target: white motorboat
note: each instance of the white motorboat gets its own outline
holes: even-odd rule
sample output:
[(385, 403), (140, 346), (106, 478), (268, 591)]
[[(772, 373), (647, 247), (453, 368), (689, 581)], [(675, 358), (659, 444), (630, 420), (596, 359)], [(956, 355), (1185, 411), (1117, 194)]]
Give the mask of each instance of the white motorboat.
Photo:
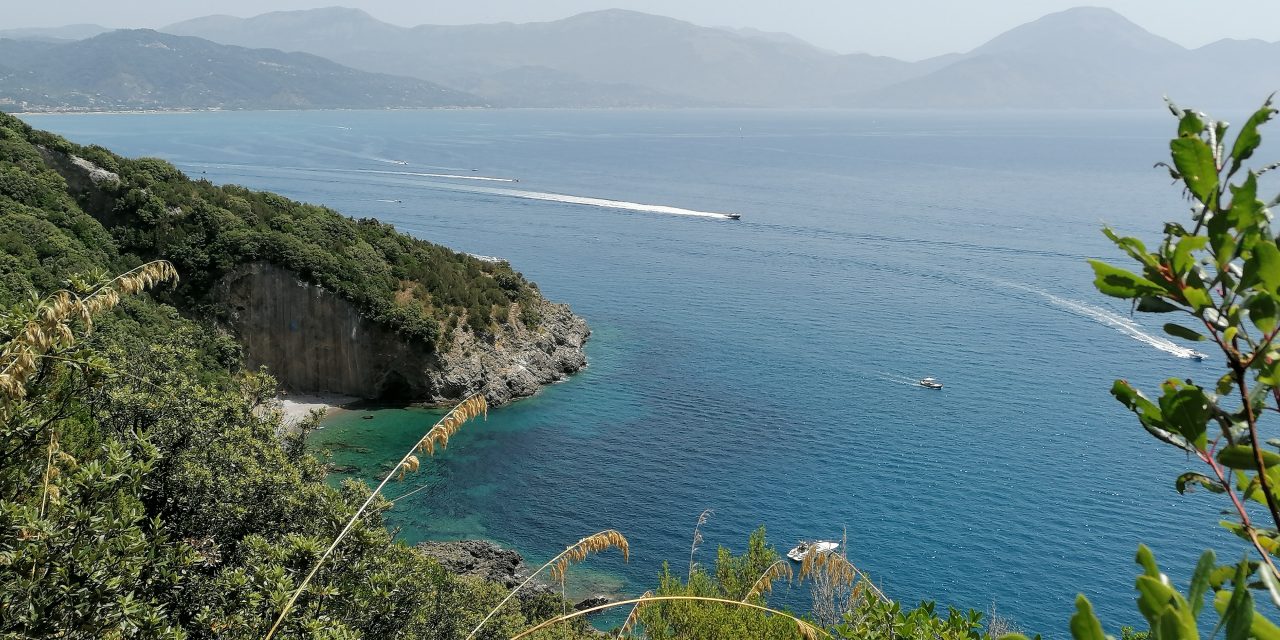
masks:
[(927, 377), (919, 380), (919, 385), (926, 388), (939, 390), (943, 388), (943, 383), (932, 377)]
[(807, 554), (814, 553), (822, 554), (834, 552), (840, 547), (839, 543), (830, 541), (823, 541), (802, 541), (787, 553), (787, 557), (792, 560), (798, 562), (802, 562)]
[(1188, 357), (1196, 361), (1203, 361), (1207, 356), (1206, 354), (1196, 351), (1192, 350), (1188, 355)]

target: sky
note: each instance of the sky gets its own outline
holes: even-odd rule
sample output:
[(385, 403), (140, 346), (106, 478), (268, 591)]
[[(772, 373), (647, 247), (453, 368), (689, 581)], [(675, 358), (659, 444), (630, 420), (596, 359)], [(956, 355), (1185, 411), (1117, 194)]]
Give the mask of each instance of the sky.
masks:
[(0, 29), (94, 23), (115, 28), (160, 27), (170, 23), (216, 13), (247, 17), (274, 10), (292, 10), (337, 5), (361, 8), (378, 19), (398, 25), (547, 21), (597, 9), (622, 8), (669, 16), (707, 26), (749, 27), (790, 33), (822, 47), (841, 53), (860, 52), (916, 60), (945, 53), (966, 51), (1011, 28), (1056, 11), (1084, 4), (1113, 8), (1149, 31), (1191, 48), (1224, 38), (1257, 38), (1269, 41), (1280, 41), (1280, 0), (957, 0), (638, 0), (217, 0), (127, 0), (123, 2), (107, 0), (0, 0)]

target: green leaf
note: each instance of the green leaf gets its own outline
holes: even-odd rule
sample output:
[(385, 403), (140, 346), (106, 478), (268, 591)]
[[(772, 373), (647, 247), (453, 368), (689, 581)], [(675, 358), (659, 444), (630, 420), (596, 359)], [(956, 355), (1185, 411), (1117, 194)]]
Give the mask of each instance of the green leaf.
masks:
[(1187, 236), (1181, 238), (1176, 245), (1170, 263), (1175, 273), (1184, 274), (1191, 270), (1195, 265), (1194, 252), (1203, 249), (1208, 242), (1208, 236)]
[(1139, 594), (1137, 601), (1139, 610), (1153, 628), (1157, 626), (1164, 611), (1174, 606), (1173, 590), (1162, 582), (1159, 578), (1148, 575), (1140, 575), (1135, 582), (1135, 587)]
[(1212, 307), (1212, 301), (1207, 291), (1199, 286), (1192, 286), (1189, 281), (1188, 286), (1180, 292), (1194, 310), (1198, 311)]
[(1162, 612), (1158, 619), (1159, 634), (1154, 634), (1162, 640), (1197, 640), (1198, 632), (1193, 622), (1186, 616), (1184, 612), (1175, 607), (1169, 607)]
[(1244, 282), (1249, 284), (1258, 283), (1268, 292), (1275, 293), (1280, 289), (1280, 249), (1271, 241), (1262, 241), (1253, 246), (1252, 253), (1244, 264)]
[(1199, 450), (1203, 450), (1207, 445), (1207, 425), (1210, 415), (1210, 402), (1201, 389), (1194, 386), (1180, 387), (1178, 381), (1171, 381), (1162, 385), (1164, 392), (1159, 400), (1162, 414), (1168, 427), (1182, 436)]
[[(1232, 469), (1257, 470), (1257, 466), (1253, 449), (1250, 445), (1232, 445), (1219, 450), (1216, 458), (1219, 463)], [(1280, 466), (1280, 454), (1265, 450), (1261, 450), (1263, 462), (1268, 468)]]
[(1093, 612), (1091, 605), (1088, 600), (1083, 594), (1078, 594), (1076, 601), (1076, 613), (1070, 618), (1070, 628), (1074, 640), (1107, 640), (1100, 622)]
[[(1280, 628), (1278, 628), (1255, 609), (1252, 616), (1250, 631), (1251, 635), (1258, 640), (1280, 640)], [(1214, 597), (1214, 608), (1224, 617), (1234, 593), (1223, 590), (1217, 592)]]
[(1241, 562), (1238, 566), (1234, 580), (1232, 594), (1222, 615), (1225, 628), (1225, 634), (1226, 640), (1249, 640), (1254, 610), (1252, 597), (1248, 589), (1247, 580), (1249, 571), (1247, 562)]
[(1139, 239), (1131, 237), (1122, 237), (1118, 235), (1109, 227), (1104, 227), (1103, 232), (1110, 240), (1129, 255), (1146, 266), (1155, 269), (1158, 265), (1158, 260), (1156, 256), (1148, 252), (1145, 246)]
[(1174, 164), (1190, 192), (1202, 203), (1211, 204), (1215, 198), (1218, 185), (1218, 176), (1213, 151), (1207, 143), (1196, 137), (1181, 137), (1171, 141), (1170, 146)]
[(1128, 271), (1097, 260), (1088, 260), (1096, 275), (1094, 285), (1102, 293), (1109, 296), (1128, 299), (1144, 296), (1162, 295), (1166, 291), (1157, 284), (1143, 277)]
[(1257, 175), (1250, 170), (1243, 184), (1239, 186), (1233, 185), (1229, 187), (1232, 194), (1232, 203), (1226, 212), (1232, 224), (1242, 228), (1252, 228), (1265, 219), (1263, 203), (1257, 197)]
[(1225, 489), (1217, 482), (1205, 475), (1194, 472), (1187, 472), (1182, 474), (1176, 479), (1175, 486), (1180, 495), (1187, 493), (1190, 489), (1189, 485), (1197, 484), (1214, 493), (1225, 493)]
[(1250, 321), (1265, 334), (1270, 334), (1275, 328), (1277, 324), (1277, 315), (1280, 314), (1280, 310), (1275, 299), (1270, 295), (1266, 294), (1252, 295), (1246, 303)]
[(1174, 111), (1174, 115), (1180, 118), (1178, 133), (1179, 137), (1194, 137), (1205, 131), (1206, 127), (1205, 123), (1201, 120), (1195, 112), (1190, 109), (1181, 109), (1169, 102), (1170, 108)]
[(1163, 330), (1170, 335), (1192, 341), (1204, 341), (1206, 338), (1199, 333), (1191, 329), (1172, 323), (1164, 324)]
[(1193, 618), (1198, 618), (1199, 614), (1203, 607), (1204, 597), (1210, 586), (1210, 574), (1215, 565), (1216, 557), (1212, 550), (1206, 550), (1199, 559), (1191, 580), (1189, 594), (1189, 602), (1191, 606)]
[(1165, 313), (1184, 310), (1182, 308), (1168, 302), (1164, 298), (1149, 296), (1145, 296), (1138, 299), (1136, 310), (1140, 312), (1155, 313)]
[(1270, 108), (1271, 100), (1269, 97), (1264, 105), (1249, 118), (1237, 136), (1230, 153), (1232, 160), (1231, 173), (1235, 173), (1244, 161), (1250, 158), (1261, 142), (1261, 136), (1258, 132), (1259, 127), (1270, 120), (1277, 112), (1274, 108)]
[(1161, 577), (1161, 573), (1156, 562), (1153, 554), (1145, 544), (1140, 544), (1135, 558), (1135, 562), (1143, 567), (1144, 575), (1157, 579)]

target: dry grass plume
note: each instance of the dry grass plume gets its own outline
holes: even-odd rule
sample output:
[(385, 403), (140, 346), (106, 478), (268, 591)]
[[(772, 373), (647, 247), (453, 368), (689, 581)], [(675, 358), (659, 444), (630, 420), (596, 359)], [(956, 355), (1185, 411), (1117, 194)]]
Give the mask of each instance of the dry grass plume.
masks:
[(793, 578), (793, 571), (790, 565), (790, 561), (784, 558), (776, 561), (765, 570), (742, 599), (744, 601), (748, 601), (757, 596), (762, 596), (771, 592), (773, 582), (785, 578), (789, 583)]
[(508, 602), (523, 588), (531, 582), (543, 571), (551, 567), (551, 574), (558, 581), (562, 583), (569, 565), (583, 560), (591, 553), (598, 553), (613, 547), (621, 550), (625, 561), (629, 560), (629, 543), (619, 531), (609, 529), (584, 537), (554, 557), (531, 574), (511, 591), (498, 605), (493, 608), (467, 636), (467, 640), (475, 636), (484, 625)]

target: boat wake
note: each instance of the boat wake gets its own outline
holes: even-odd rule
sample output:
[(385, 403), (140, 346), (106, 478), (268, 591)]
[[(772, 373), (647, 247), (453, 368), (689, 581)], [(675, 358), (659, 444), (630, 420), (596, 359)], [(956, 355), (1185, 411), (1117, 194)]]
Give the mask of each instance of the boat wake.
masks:
[(475, 175), (412, 172), (406, 171), (373, 170), (363, 169), (332, 169), (313, 169), (317, 171), (327, 171), (343, 173), (358, 173), (392, 175), (454, 179), (512, 183), (519, 182), (517, 179)]
[(620, 210), (722, 219), (734, 219), (736, 214), (694, 210), (664, 205), (648, 204), (581, 196), (543, 192), (496, 188), (447, 186), (452, 189), (523, 199), (562, 203)]
[[(731, 220), (739, 218), (739, 214), (694, 210), (666, 205), (650, 204), (583, 196), (493, 187), (469, 186), (454, 183), (423, 181), (416, 182), (415, 186), (431, 189), (458, 191), (529, 200), (552, 202), (619, 210)], [(269, 167), (257, 165), (233, 164), (182, 163), (182, 166), (250, 169), (323, 173), (350, 173), (395, 176), (453, 179), (472, 181), (516, 183), (517, 179), (487, 176), (362, 169), (291, 167)]]
[(878, 377), (885, 381), (898, 384), (915, 387), (919, 387), (920, 383), (919, 379), (915, 379), (899, 374), (891, 372), (885, 372), (877, 372)]
[(1135, 340), (1180, 358), (1199, 360), (1204, 356), (1193, 349), (1179, 345), (1164, 337), (1149, 333), (1140, 325), (1131, 319), (1117, 313), (1079, 301), (1061, 297), (1030, 286), (1007, 282), (1001, 284), (1036, 294), (1042, 297), (1052, 305), (1077, 316), (1088, 319), (1113, 329)]

